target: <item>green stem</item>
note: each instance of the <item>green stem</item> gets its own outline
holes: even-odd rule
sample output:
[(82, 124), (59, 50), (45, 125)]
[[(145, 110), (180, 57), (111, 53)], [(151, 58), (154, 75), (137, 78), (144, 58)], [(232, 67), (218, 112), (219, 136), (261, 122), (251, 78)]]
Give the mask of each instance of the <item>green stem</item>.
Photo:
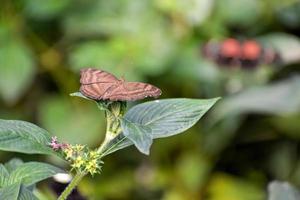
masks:
[(77, 172), (77, 173), (70, 183), (61, 194), (58, 198), (57, 200), (66, 200), (67, 198), (73, 190), (79, 183), (81, 180), (86, 174), (87, 173), (83, 173)]
[(107, 123), (106, 132), (104, 140), (100, 146), (98, 147), (97, 152), (101, 154), (105, 153), (103, 151), (111, 141), (112, 140), (121, 132), (120, 125), (120, 121), (117, 115), (116, 117), (110, 110), (107, 110), (105, 113)]

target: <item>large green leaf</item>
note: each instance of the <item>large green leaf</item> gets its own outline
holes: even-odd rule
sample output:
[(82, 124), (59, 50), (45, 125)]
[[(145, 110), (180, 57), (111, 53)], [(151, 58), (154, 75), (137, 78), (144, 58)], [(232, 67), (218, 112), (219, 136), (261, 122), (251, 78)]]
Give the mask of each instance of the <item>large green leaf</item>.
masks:
[(19, 182), (25, 185), (25, 186), (29, 186), (33, 184), (48, 178), (58, 173), (63, 173), (64, 171), (54, 166), (45, 163), (37, 162), (28, 162), (23, 164), (13, 171), (11, 173), (9, 179), (8, 185), (13, 184)]
[(128, 121), (150, 127), (152, 131), (153, 138), (159, 138), (171, 136), (182, 132), (186, 130), (195, 124), (216, 102), (220, 98), (206, 99), (196, 99), (178, 98), (176, 99), (171, 99), (157, 100), (144, 103), (138, 105), (133, 107), (126, 113), (125, 117)]
[(19, 193), (20, 189), (20, 183), (16, 183), (5, 187), (0, 188), (0, 199), (7, 200), (18, 200)]
[(51, 141), (51, 137), (49, 133), (45, 130), (31, 123), (17, 120), (0, 120), (0, 150), (8, 151), (19, 152), (30, 154), (39, 154), (58, 155), (48, 146)]
[(152, 133), (152, 131), (150, 127), (142, 125), (137, 123), (133, 123), (125, 119), (122, 119), (121, 122), (122, 129), (125, 136), (130, 139), (141, 152), (147, 155), (149, 154), (150, 147), (152, 143), (153, 138)]
[(140, 104), (130, 109), (125, 115), (125, 120), (122, 120), (122, 128), (125, 136), (132, 141), (135, 145), (142, 153), (149, 154), (149, 150), (152, 143), (152, 138), (159, 138), (166, 137), (181, 133), (189, 128), (195, 124), (216, 102), (220, 98), (209, 99), (205, 100), (195, 99), (188, 99), (173, 99), (157, 100)]
[(269, 196), (268, 200), (299, 200), (300, 194), (300, 192), (294, 187), (288, 183), (286, 182), (284, 182), (274, 181), (270, 183), (268, 187), (269, 195)]

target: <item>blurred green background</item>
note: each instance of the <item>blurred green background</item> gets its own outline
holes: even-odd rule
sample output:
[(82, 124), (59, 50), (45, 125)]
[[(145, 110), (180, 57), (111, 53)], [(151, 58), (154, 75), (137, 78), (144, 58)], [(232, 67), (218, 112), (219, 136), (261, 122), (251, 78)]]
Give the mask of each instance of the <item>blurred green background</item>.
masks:
[[(102, 175), (84, 179), (78, 189), (87, 199), (98, 200), (152, 199), (174, 200), (262, 200), (267, 198), (267, 184), (274, 180), (287, 181), (300, 188), (300, 75), (300, 2), (296, 0), (121, 0), (0, 0), (0, 117), (4, 119), (18, 119), (33, 122), (46, 129), (62, 141), (86, 144), (94, 148), (101, 143), (105, 129), (104, 116), (93, 103), (68, 95), (79, 90), (79, 70), (84, 67), (95, 67), (106, 70), (128, 80), (149, 82), (161, 88), (163, 92), (161, 98), (187, 97), (192, 98), (208, 98), (223, 96), (222, 100), (195, 126), (186, 133), (169, 138), (156, 140), (148, 157), (141, 154), (133, 146), (106, 157)], [(240, 40), (255, 39), (265, 46), (276, 49), (280, 54), (282, 61), (279, 65), (258, 66), (254, 69), (234, 69), (219, 66), (201, 56), (201, 46), (210, 40), (220, 41), (231, 36)], [(64, 167), (60, 161), (47, 157), (0, 152), (0, 161), (4, 162), (13, 157), (20, 157), (26, 160), (43, 160)], [(40, 193), (48, 199), (50, 189), (47, 182), (40, 185)]]

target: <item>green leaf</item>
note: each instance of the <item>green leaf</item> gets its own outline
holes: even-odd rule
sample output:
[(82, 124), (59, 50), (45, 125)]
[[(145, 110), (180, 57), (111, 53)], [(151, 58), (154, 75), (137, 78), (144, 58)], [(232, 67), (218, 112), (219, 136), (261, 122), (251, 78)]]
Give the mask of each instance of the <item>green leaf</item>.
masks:
[(6, 170), (10, 173), (14, 170), (19, 166), (23, 164), (24, 163), (21, 159), (17, 158), (14, 158), (12, 159), (6, 163), (5, 163), (4, 167), (5, 165)]
[(54, 166), (45, 163), (35, 162), (28, 162), (23, 164), (13, 171), (10, 175), (8, 184), (13, 184), (19, 182), (25, 185), (25, 186), (29, 186), (43, 180), (48, 178), (58, 173), (63, 173), (64, 171)]
[(0, 164), (0, 188), (4, 186), (8, 181), (9, 176), (9, 172), (7, 170), (4, 166), (5, 165)]
[(128, 121), (146, 126), (152, 129), (153, 138), (159, 138), (166, 137), (178, 134), (186, 130), (195, 124), (216, 102), (220, 98), (206, 99), (194, 99), (179, 98), (175, 99), (171, 99), (157, 100), (140, 104), (130, 109), (125, 115), (125, 117)]
[(0, 190), (0, 199), (7, 200), (18, 200), (19, 193), (20, 189), (20, 183), (16, 183), (2, 188)]
[(29, 154), (38, 154), (59, 155), (55, 152), (48, 146), (51, 141), (50, 134), (45, 130), (31, 123), (23, 121), (15, 120), (0, 120), (0, 150), (7, 151), (19, 152)]
[(137, 123), (133, 123), (125, 119), (121, 119), (121, 124), (124, 135), (132, 141), (138, 149), (141, 152), (147, 155), (149, 155), (150, 146), (151, 146), (153, 138), (152, 137), (152, 129), (147, 126), (142, 125)]
[[(125, 115), (123, 120), (121, 120), (122, 129), (125, 137), (131, 140), (141, 152), (148, 155), (153, 138), (157, 138), (166, 137), (178, 134), (186, 130), (195, 124), (215, 103), (219, 98), (205, 100), (195, 99), (188, 99), (171, 99), (157, 100), (140, 104), (130, 109)], [(120, 149), (130, 145), (130, 142), (125, 141), (119, 144), (126, 144), (117, 148)]]
[(270, 183), (268, 187), (269, 195), (269, 196), (268, 200), (298, 200), (300, 195), (300, 192), (294, 187), (287, 182), (284, 182), (274, 181)]

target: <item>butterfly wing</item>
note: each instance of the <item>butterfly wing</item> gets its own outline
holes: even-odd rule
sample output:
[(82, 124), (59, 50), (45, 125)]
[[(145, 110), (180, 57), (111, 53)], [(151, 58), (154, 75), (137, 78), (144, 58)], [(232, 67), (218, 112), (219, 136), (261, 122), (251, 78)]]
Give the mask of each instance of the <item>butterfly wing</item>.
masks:
[(111, 83), (93, 83), (91, 84), (81, 85), (80, 87), (80, 91), (83, 95), (95, 100), (100, 100), (106, 92), (107, 91), (112, 87), (115, 87), (115, 84)]
[(101, 70), (90, 68), (85, 69), (81, 70), (81, 74), (80, 83), (81, 83), (80, 92), (91, 99), (100, 100), (104, 93), (111, 87), (117, 84), (119, 81), (115, 76), (107, 72)]
[(113, 75), (105, 71), (97, 69), (91, 68), (85, 68), (87, 69), (82, 69), (80, 73), (81, 76), (80, 81), (81, 84), (85, 84), (102, 83), (113, 83), (119, 80)]
[(119, 84), (114, 87), (110, 88), (103, 96), (103, 99), (107, 99), (113, 101), (133, 101), (141, 99), (148, 97), (157, 97), (161, 95), (161, 90), (153, 85), (139, 82), (130, 82), (120, 81)]

